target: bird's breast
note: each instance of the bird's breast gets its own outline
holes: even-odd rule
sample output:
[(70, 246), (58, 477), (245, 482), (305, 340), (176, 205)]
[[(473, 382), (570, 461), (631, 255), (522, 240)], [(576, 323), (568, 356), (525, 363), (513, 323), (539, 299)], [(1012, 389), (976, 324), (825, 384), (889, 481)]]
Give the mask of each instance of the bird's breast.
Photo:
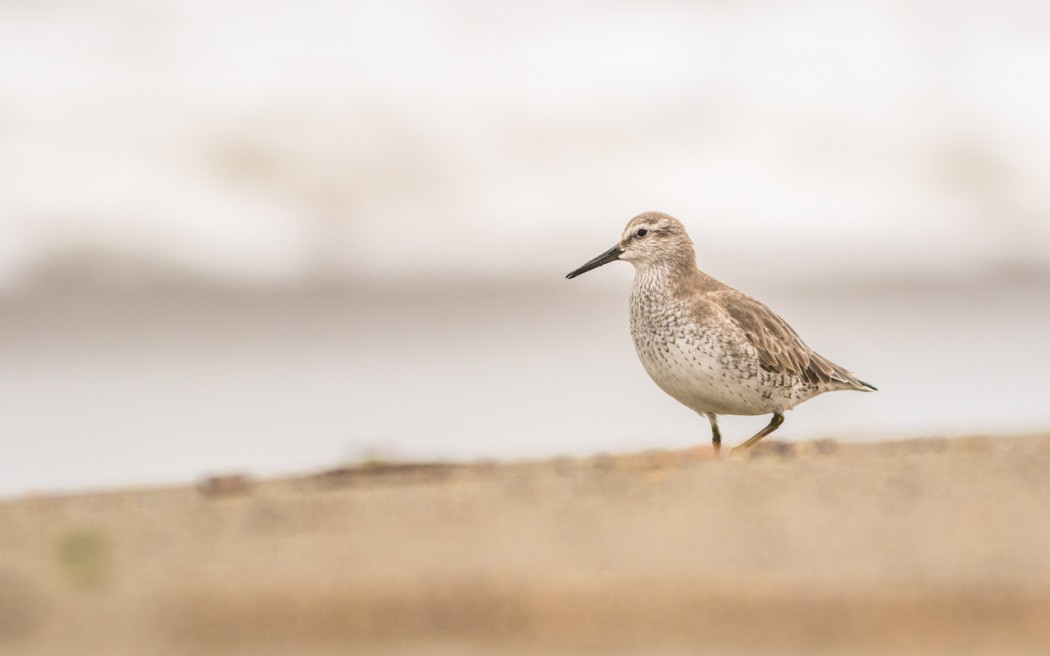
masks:
[(755, 362), (737, 352), (716, 325), (708, 326), (696, 323), (680, 304), (671, 299), (642, 294), (632, 294), (630, 309), (631, 333), (639, 359), (651, 379), (665, 392), (683, 404), (700, 413), (746, 415), (767, 413), (780, 406), (780, 402), (772, 397), (764, 387), (761, 372)]

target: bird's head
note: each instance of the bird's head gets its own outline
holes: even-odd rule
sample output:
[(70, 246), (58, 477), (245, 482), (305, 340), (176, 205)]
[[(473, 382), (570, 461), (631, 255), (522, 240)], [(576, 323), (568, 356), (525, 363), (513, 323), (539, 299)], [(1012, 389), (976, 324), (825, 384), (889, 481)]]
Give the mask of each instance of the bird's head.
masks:
[(628, 222), (617, 245), (571, 272), (566, 277), (570, 279), (615, 260), (624, 260), (630, 262), (639, 270), (655, 266), (683, 264), (687, 266), (695, 266), (695, 255), (692, 243), (682, 224), (675, 218), (663, 213), (652, 211), (637, 215)]

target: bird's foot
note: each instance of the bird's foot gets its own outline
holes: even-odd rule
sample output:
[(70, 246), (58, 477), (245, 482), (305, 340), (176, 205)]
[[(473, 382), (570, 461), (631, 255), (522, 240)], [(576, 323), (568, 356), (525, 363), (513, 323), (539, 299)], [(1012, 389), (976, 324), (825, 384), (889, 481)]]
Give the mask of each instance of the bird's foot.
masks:
[(729, 450), (728, 457), (732, 459), (740, 459), (749, 458), (751, 453), (751, 447), (749, 446), (740, 445)]

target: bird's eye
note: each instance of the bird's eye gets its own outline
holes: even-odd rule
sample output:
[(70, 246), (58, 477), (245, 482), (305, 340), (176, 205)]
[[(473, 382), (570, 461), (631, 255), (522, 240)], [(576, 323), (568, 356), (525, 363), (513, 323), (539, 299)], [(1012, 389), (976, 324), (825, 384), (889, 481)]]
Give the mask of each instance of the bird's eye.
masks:
[(641, 228), (636, 231), (636, 236), (640, 238), (644, 237), (648, 234), (648, 230), (644, 228)]

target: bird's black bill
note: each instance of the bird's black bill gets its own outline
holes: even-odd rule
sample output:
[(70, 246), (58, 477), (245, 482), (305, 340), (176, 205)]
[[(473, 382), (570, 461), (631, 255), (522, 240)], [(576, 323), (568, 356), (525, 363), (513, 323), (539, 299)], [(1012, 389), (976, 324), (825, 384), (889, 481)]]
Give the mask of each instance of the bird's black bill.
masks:
[(617, 246), (614, 247), (566, 275), (566, 279), (571, 279), (586, 272), (618, 259), (624, 252)]

